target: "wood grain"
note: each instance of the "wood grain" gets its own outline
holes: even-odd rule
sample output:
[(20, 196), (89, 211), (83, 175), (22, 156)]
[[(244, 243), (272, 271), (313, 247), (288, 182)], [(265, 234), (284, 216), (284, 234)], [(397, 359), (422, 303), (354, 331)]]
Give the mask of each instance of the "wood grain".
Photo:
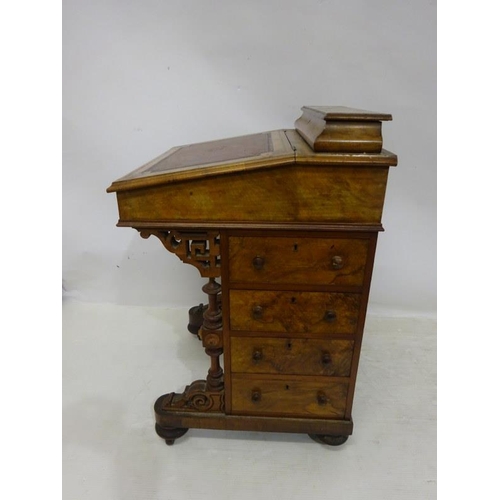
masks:
[(296, 130), (315, 152), (342, 153), (380, 153), (382, 149), (382, 127), (381, 120), (392, 120), (391, 115), (367, 112), (367, 111), (341, 107), (309, 107), (302, 107), (303, 115), (295, 123)]
[(160, 173), (171, 170), (176, 170), (182, 168), (231, 161), (258, 156), (274, 151), (270, 132), (250, 135), (234, 138), (189, 145), (178, 148), (164, 159), (152, 165), (143, 171), (144, 174), (153, 173)]
[(361, 351), (367, 309), (375, 255), (378, 236), (378, 233), (373, 233), (371, 239), (370, 247), (365, 275), (365, 279), (362, 293), (360, 313), (352, 361), (351, 374), (351, 383), (348, 394), (346, 410), (346, 418), (350, 418), (351, 416), (357, 374)]
[(357, 168), (364, 168), (372, 166), (396, 166), (398, 162), (397, 155), (382, 148), (379, 153), (334, 153), (314, 151), (301, 136), (296, 130), (286, 130), (285, 134), (295, 152), (295, 156), (296, 164), (307, 165), (313, 164), (327, 166), (340, 165), (347, 166), (351, 165)]
[[(239, 374), (233, 374), (232, 414), (242, 413), (250, 415), (279, 415), (300, 417), (344, 418), (347, 393), (349, 382), (341, 379), (334, 382), (327, 378), (323, 382), (290, 376), (287, 380), (277, 380), (273, 378), (248, 378)], [(260, 394), (260, 399), (256, 402), (254, 394)], [(321, 397), (325, 398), (323, 403), (318, 402)]]
[[(339, 293), (307, 292), (250, 290), (230, 290), (229, 294), (230, 306), (230, 330), (302, 333), (344, 334), (356, 332), (361, 298), (359, 294)], [(335, 319), (331, 322), (327, 316), (330, 312), (335, 315)], [(254, 313), (261, 311), (260, 317)]]
[(317, 152), (340, 153), (379, 153), (382, 149), (381, 122), (349, 122), (343, 121), (331, 122), (305, 115), (295, 122), (296, 129), (312, 149)]
[(296, 165), (286, 168), (277, 168), (232, 174), (141, 189), (117, 192), (120, 218), (132, 225), (134, 221), (141, 222), (169, 221), (184, 222), (200, 221), (217, 223), (222, 222), (278, 222), (379, 223), (381, 218), (388, 167), (369, 167), (365, 168), (347, 167), (327, 168), (315, 165), (303, 166)]
[(264, 432), (311, 433), (338, 435), (351, 435), (353, 428), (353, 423), (352, 419), (312, 418), (291, 417), (230, 415), (223, 413), (197, 412), (161, 412), (159, 408), (162, 402), (162, 395), (155, 405), (155, 416), (157, 424), (164, 427), (185, 428), (215, 429), (222, 430), (240, 430)]
[(283, 130), (269, 132), (177, 147), (172, 148), (165, 153), (114, 182), (108, 187), (107, 192), (111, 192), (148, 187), (220, 175), (255, 169), (263, 169), (273, 166), (294, 163), (294, 151)]
[[(345, 238), (325, 239), (302, 237), (242, 237), (229, 237), (229, 256), (230, 278), (232, 282), (255, 283), (291, 284), (296, 283), (339, 285), (359, 285), (363, 283), (365, 267), (369, 243), (368, 239), (349, 239)], [(263, 260), (263, 267), (256, 266), (254, 261), (257, 257)]]
[(314, 375), (349, 377), (354, 342), (345, 340), (326, 340), (295, 338), (237, 337), (230, 337), (231, 349), (232, 371), (239, 372), (275, 374)]

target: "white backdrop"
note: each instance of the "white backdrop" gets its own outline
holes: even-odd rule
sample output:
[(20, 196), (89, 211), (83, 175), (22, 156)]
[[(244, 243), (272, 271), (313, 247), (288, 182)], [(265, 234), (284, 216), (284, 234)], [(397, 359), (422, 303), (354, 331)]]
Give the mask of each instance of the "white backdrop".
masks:
[(436, 171), (436, 1), (392, 0), (255, 1), (65, 0), (63, 8), (63, 293), (86, 301), (136, 305), (188, 307), (204, 299), (197, 270), (168, 253), (154, 237), (144, 241), (135, 230), (115, 227), (118, 216), (115, 196), (104, 192), (111, 182), (174, 146), (282, 128), (292, 128), (302, 105), (343, 105), (393, 114), (394, 121), (383, 124), (384, 147), (398, 154), (399, 166), (390, 170), (383, 224), (387, 232), (380, 234), (370, 300), (370, 310), (394, 314), (434, 314), (436, 298)]

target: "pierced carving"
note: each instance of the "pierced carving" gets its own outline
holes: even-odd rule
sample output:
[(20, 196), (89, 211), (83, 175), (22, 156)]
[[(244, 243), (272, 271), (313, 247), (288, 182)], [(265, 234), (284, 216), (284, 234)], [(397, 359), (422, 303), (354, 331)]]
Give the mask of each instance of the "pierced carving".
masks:
[(199, 271), (201, 276), (211, 278), (220, 277), (221, 273), (220, 248), (220, 234), (216, 231), (195, 232), (162, 230), (148, 229), (140, 229), (139, 231), (142, 238), (148, 239), (152, 234), (159, 239), (167, 250), (175, 254), (184, 262), (195, 266)]
[(160, 406), (160, 411), (173, 411), (171, 410), (188, 411), (219, 412), (224, 412), (224, 392), (214, 392), (210, 391), (205, 380), (197, 380), (187, 386), (182, 394), (176, 393), (171, 393), (164, 396)]

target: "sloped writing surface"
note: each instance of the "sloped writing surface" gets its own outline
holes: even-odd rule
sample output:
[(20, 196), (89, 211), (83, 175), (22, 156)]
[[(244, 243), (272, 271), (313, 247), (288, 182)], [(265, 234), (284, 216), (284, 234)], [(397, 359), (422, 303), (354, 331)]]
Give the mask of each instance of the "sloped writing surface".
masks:
[(285, 169), (294, 164), (313, 164), (338, 167), (350, 165), (363, 168), (376, 165), (387, 166), (397, 164), (397, 156), (384, 150), (377, 154), (357, 153), (319, 153), (311, 149), (296, 130), (278, 130), (202, 143), (197, 143), (174, 148), (114, 182), (108, 187), (107, 192), (119, 192), (193, 180), (251, 171), (268, 169), (277, 167)]
[(243, 136), (176, 147), (169, 150), (165, 153), (114, 182), (106, 191), (111, 192), (191, 179), (256, 168), (264, 168), (279, 164), (293, 163), (295, 158), (294, 149), (290, 144), (283, 130), (278, 130)]
[(147, 169), (143, 171), (144, 174), (155, 173), (160, 173), (179, 168), (224, 162), (239, 159), (259, 156), (274, 151), (271, 137), (271, 133), (267, 132), (245, 136), (183, 146), (179, 148), (162, 160), (152, 165)]

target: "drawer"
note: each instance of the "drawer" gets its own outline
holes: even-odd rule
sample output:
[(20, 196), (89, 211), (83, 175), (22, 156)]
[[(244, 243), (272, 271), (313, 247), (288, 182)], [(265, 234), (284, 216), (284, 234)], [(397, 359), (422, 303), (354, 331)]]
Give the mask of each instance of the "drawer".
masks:
[(230, 330), (243, 331), (303, 333), (352, 334), (356, 332), (361, 299), (360, 294), (342, 293), (274, 291), (254, 290), (230, 290), (229, 294), (230, 304)]
[(340, 285), (361, 286), (363, 282), (370, 240), (366, 239), (318, 238), (266, 237), (229, 237), (229, 257), (230, 281), (244, 283), (266, 283), (289, 284), (302, 283), (322, 285)]
[(292, 378), (286, 380), (271, 378), (249, 378), (242, 375), (232, 375), (232, 410), (234, 414), (289, 416), (302, 417), (335, 418), (342, 419), (345, 415), (346, 403), (349, 384), (348, 380), (331, 382), (328, 378), (324, 381), (315, 381)]
[(354, 342), (349, 340), (336, 340), (285, 338), (248, 337), (231, 337), (231, 372), (239, 372), (277, 374), (312, 375), (318, 375), (344, 377), (349, 377), (353, 352)]

